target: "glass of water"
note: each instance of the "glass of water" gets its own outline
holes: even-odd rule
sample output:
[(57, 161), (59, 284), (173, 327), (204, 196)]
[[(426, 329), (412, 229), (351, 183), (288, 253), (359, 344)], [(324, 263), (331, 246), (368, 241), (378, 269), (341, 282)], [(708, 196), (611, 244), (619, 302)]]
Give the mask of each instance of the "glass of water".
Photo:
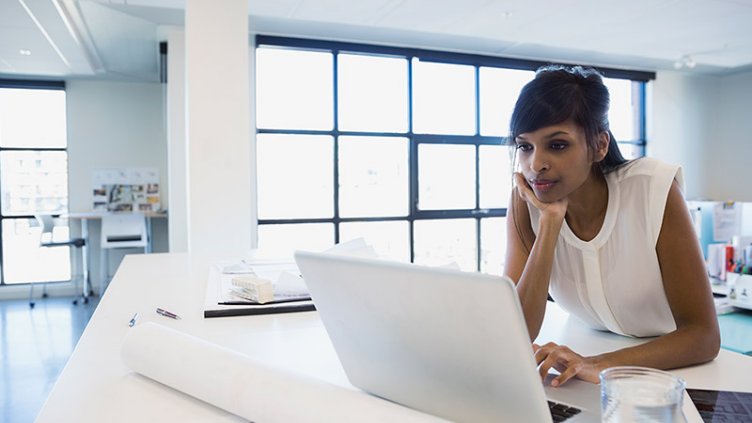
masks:
[(620, 366), (606, 369), (600, 373), (601, 391), (601, 421), (608, 423), (637, 422), (674, 423), (682, 423), (686, 421), (682, 412), (683, 393), (685, 388), (684, 380), (667, 372), (649, 368), (630, 366)]

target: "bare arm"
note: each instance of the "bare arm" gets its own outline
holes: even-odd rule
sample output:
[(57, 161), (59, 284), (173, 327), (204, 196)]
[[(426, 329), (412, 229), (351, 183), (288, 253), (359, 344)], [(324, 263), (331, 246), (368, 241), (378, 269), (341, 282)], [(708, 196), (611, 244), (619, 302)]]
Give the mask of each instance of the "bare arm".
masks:
[(720, 346), (719, 328), (701, 251), (695, 237), (690, 217), (678, 186), (675, 182), (669, 192), (661, 230), (656, 248), (667, 298), (677, 327), (675, 331), (656, 338), (644, 344), (591, 357), (582, 357), (563, 346), (548, 344), (538, 349), (536, 355), (542, 377), (554, 366), (562, 373), (553, 384), (558, 386), (573, 376), (597, 383), (600, 370), (617, 365), (634, 365), (665, 369), (677, 368), (710, 361), (717, 356)]
[[(517, 189), (513, 190), (507, 217), (507, 248), (505, 264), (505, 275), (515, 282), (531, 340), (537, 337), (544, 318), (550, 278), (554, 257), (555, 248), (566, 210), (566, 201), (555, 204), (540, 204), (523, 178), (516, 174)], [(528, 202), (533, 202), (533, 206), (538, 207), (541, 211), (537, 238), (533, 232), (528, 212)], [(528, 250), (526, 244), (533, 246)]]

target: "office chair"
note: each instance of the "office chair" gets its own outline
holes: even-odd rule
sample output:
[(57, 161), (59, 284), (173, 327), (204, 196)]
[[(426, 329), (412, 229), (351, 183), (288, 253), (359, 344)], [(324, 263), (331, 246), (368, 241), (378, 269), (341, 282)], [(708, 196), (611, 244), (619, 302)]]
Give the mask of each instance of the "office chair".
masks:
[[(88, 303), (88, 297), (89, 293), (87, 288), (88, 272), (85, 249), (86, 241), (84, 238), (70, 238), (61, 240), (57, 240), (53, 238), (54, 223), (54, 219), (52, 215), (42, 214), (36, 214), (35, 218), (38, 224), (41, 229), (39, 246), (46, 248), (62, 247), (65, 246), (69, 247), (73, 246), (78, 250), (80, 250), (82, 259), (83, 287), (82, 300), (84, 304)], [(29, 304), (30, 308), (34, 308), (33, 294), (34, 282), (30, 283)], [(73, 302), (74, 306), (78, 304), (78, 297)], [(46, 292), (43, 296), (46, 297)]]
[(148, 253), (148, 235), (145, 215), (142, 213), (135, 213), (126, 212), (122, 213), (113, 213), (102, 216), (101, 228), (100, 255), (100, 271), (101, 275), (100, 298), (104, 291), (105, 283), (109, 283), (109, 250), (113, 249), (142, 248), (144, 253)]

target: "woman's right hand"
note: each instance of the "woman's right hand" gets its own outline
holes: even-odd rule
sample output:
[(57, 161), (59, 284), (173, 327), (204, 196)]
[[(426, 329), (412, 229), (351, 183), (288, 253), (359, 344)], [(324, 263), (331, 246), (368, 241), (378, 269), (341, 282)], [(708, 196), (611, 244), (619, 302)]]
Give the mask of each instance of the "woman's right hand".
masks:
[(546, 217), (554, 219), (554, 221), (561, 222), (563, 221), (567, 211), (568, 201), (566, 197), (556, 201), (548, 203), (541, 202), (535, 194), (525, 178), (519, 171), (514, 174), (518, 192), (521, 198), (541, 212), (541, 218)]

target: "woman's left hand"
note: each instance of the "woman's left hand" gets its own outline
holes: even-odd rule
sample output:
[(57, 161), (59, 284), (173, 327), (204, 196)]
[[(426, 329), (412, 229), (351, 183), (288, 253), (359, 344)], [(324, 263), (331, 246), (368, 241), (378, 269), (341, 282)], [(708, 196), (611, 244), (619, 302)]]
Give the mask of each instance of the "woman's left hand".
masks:
[(542, 346), (533, 343), (534, 356), (542, 379), (544, 379), (551, 368), (555, 368), (560, 374), (551, 380), (551, 386), (557, 387), (562, 385), (570, 379), (575, 376), (580, 379), (593, 383), (599, 383), (599, 375), (600, 369), (593, 357), (584, 357), (570, 349), (569, 347), (550, 342)]

